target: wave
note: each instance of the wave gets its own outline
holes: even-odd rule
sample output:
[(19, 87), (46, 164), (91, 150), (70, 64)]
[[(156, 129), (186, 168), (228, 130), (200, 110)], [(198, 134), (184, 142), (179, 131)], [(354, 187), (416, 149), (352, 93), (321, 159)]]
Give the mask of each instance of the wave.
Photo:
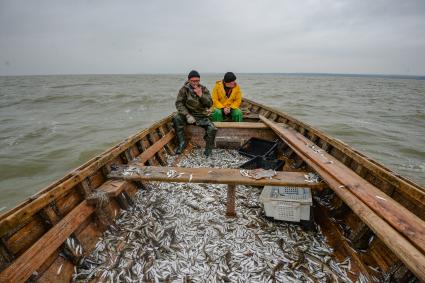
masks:
[(76, 84), (68, 84), (62, 85), (52, 86), (49, 88), (56, 89), (70, 88), (77, 87), (94, 86), (99, 85), (103, 85), (105, 84), (91, 83), (78, 83)]
[[(20, 160), (20, 164), (15, 163), (8, 173), (19, 177), (13, 183), (0, 183), (0, 187), (12, 190), (16, 193), (10, 197), (0, 192), (0, 200), (4, 197), (18, 200), (26, 197), (26, 189), (34, 186), (35, 175), (49, 184), (64, 167), (74, 167), (109, 147), (104, 144), (121, 140), (176, 110), (173, 103), (186, 76), (170, 75), (135, 75), (127, 76), (60, 76), (0, 78), (0, 111), (1, 155), (3, 164), (5, 159)], [(292, 113), (297, 118), (365, 152), (373, 158), (391, 167), (425, 183), (423, 141), (425, 118), (425, 103), (422, 82), (387, 78), (373, 77), (356, 77), (289, 75), (261, 75), (239, 74), (238, 81), (245, 96), (286, 113)], [(222, 77), (212, 74), (202, 77), (212, 91), (214, 81)], [(26, 179), (22, 172), (28, 169), (32, 174), (39, 168), (38, 173)], [(43, 167), (47, 161), (49, 167)]]

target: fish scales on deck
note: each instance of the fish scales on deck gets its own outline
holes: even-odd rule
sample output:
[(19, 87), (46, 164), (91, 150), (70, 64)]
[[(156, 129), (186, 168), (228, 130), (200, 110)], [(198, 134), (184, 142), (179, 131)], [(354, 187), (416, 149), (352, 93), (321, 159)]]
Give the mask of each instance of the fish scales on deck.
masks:
[[(259, 200), (260, 188), (244, 186), (237, 186), (237, 218), (227, 218), (223, 213), (226, 203), (226, 185), (210, 184), (186, 184), (151, 182), (135, 196), (134, 206), (120, 214), (115, 224), (103, 234), (92, 254), (85, 258), (78, 267), (73, 277), (75, 282), (86, 282), (96, 278), (108, 282), (166, 281), (164, 282), (205, 281), (244, 282), (248, 281), (269, 282), (324, 282), (335, 281), (350, 282), (351, 262), (349, 258), (339, 263), (332, 256), (332, 250), (327, 244), (321, 232), (307, 232), (302, 230), (300, 226), (276, 221), (271, 221), (264, 216)], [(217, 149), (209, 159), (204, 158), (201, 150), (194, 150), (179, 162), (179, 167), (195, 167), (236, 168), (247, 160), (236, 151)], [(175, 161), (172, 157), (168, 159), (170, 165)]]

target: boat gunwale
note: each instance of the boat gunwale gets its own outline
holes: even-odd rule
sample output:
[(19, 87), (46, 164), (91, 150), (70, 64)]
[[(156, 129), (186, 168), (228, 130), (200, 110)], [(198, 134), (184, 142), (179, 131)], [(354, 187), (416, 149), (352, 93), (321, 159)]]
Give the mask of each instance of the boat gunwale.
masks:
[[(142, 130), (126, 138), (116, 145), (111, 147), (87, 161), (61, 178), (48, 185), (11, 209), (0, 215), (0, 228), (3, 221), (8, 217), (32, 204), (43, 195), (50, 192), (58, 187), (72, 178), (80, 178), (82, 179), (72, 186), (72, 187), (76, 186), (85, 178), (96, 172), (112, 160), (124, 152), (129, 148), (150, 134), (154, 130), (170, 122), (173, 114), (171, 114), (166, 117), (156, 122), (149, 127)], [(96, 168), (89, 168), (95, 164)], [(84, 175), (88, 175), (81, 178), (80, 175)], [(0, 231), (0, 237), (3, 235)], [(29, 218), (33, 215), (26, 217)]]
[[(286, 113), (265, 105), (253, 101), (249, 99), (244, 98), (245, 101), (251, 104), (275, 113), (305, 129), (339, 150), (343, 153), (374, 173), (378, 173), (378, 176), (399, 188), (401, 184), (406, 185), (409, 189), (416, 190), (420, 193), (425, 196), (425, 188), (417, 183), (401, 175), (393, 170), (386, 167), (377, 161), (365, 155), (339, 139), (331, 137), (331, 136), (297, 119)], [(288, 122), (283, 122), (298, 132), (299, 130), (291, 126)], [(355, 171), (351, 167), (350, 170)], [(311, 140), (308, 136), (307, 138)], [(397, 184), (394, 183), (395, 180)]]

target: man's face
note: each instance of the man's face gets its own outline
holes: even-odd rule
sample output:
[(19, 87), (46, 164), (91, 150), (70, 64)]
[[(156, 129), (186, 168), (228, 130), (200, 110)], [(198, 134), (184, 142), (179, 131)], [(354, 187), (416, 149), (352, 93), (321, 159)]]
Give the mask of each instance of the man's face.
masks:
[(236, 86), (236, 82), (234, 80), (233, 82), (225, 83), (225, 86), (229, 88), (232, 88)]
[(193, 88), (197, 88), (199, 86), (200, 82), (200, 78), (194, 77), (193, 77), (189, 79), (189, 82), (192, 87)]

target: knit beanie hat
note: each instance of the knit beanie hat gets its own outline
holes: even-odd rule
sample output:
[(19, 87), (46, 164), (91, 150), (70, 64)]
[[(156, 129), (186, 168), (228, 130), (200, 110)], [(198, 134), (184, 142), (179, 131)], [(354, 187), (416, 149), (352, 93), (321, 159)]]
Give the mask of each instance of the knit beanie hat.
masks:
[(236, 80), (236, 77), (234, 73), (232, 72), (227, 72), (224, 76), (223, 82), (224, 81), (226, 83), (232, 82)]
[(192, 70), (188, 75), (188, 79), (190, 79), (194, 77), (200, 78), (200, 77), (199, 73), (195, 70)]

